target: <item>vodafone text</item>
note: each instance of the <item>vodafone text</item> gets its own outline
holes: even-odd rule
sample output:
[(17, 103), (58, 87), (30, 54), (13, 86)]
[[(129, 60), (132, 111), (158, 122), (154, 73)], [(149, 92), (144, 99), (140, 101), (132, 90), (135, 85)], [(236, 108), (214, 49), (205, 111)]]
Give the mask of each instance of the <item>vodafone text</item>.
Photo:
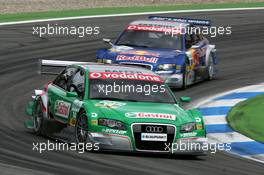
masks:
[(151, 81), (154, 82), (163, 82), (163, 80), (158, 76), (150, 74), (136, 73), (131, 73), (113, 72), (90, 72), (89, 75), (89, 79), (116, 79), (133, 80)]

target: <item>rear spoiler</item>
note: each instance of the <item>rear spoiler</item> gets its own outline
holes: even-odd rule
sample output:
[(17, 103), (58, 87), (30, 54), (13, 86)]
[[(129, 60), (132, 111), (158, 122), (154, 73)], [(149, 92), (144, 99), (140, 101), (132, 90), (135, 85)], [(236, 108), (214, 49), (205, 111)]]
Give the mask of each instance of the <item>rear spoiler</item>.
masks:
[(59, 73), (60, 72), (45, 71), (45, 68), (55, 68), (64, 67), (75, 64), (88, 64), (92, 62), (84, 62), (68, 61), (52, 60), (48, 60), (40, 59), (38, 65), (39, 63), (38, 68), (38, 74), (43, 74), (58, 75)]
[(147, 18), (154, 20), (166, 21), (170, 21), (184, 23), (188, 23), (194, 25), (207, 26), (211, 26), (211, 22), (210, 20), (196, 19), (180, 18), (171, 17), (155, 16), (150, 16)]

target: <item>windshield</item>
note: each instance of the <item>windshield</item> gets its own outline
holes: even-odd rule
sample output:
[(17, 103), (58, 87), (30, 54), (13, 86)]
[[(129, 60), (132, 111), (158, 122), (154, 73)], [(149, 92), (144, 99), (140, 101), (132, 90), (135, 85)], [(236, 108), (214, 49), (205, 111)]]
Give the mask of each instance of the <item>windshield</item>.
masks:
[(89, 83), (90, 89), (89, 99), (111, 100), (124, 101), (144, 102), (167, 103), (176, 103), (171, 93), (168, 89), (164, 84), (165, 83), (137, 80), (132, 80), (112, 79), (90, 79)]
[(135, 47), (155, 48), (168, 49), (181, 50), (181, 35), (178, 34), (178, 35), (173, 36), (165, 34), (165, 32), (146, 31), (126, 30), (121, 36), (117, 42), (116, 41), (116, 45), (123, 45)]

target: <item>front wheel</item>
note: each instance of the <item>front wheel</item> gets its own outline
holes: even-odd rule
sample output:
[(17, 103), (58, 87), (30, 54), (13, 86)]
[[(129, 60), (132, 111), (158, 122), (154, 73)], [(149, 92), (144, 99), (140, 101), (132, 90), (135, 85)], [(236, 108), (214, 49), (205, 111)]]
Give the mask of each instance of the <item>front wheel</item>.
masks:
[(75, 137), (76, 143), (85, 143), (87, 142), (88, 134), (88, 118), (85, 112), (80, 112), (80, 114), (78, 115), (75, 127)]

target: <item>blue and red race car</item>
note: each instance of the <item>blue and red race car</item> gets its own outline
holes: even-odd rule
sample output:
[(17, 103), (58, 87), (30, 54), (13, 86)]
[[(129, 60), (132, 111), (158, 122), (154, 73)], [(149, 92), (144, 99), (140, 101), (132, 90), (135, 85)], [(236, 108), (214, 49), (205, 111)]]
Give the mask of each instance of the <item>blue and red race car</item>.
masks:
[(147, 19), (134, 21), (130, 23), (113, 44), (110, 39), (105, 39), (103, 40), (111, 45), (111, 49), (98, 49), (96, 57), (98, 62), (110, 64), (113, 63), (118, 64), (135, 65), (143, 67), (151, 70), (165, 79), (165, 82), (172, 87), (185, 89), (187, 86), (203, 80), (211, 80), (216, 77), (217, 69), (217, 59), (215, 45), (209, 44), (209, 42), (203, 35), (198, 32), (187, 32), (191, 28), (198, 26), (210, 26), (210, 20), (205, 20), (178, 18), (155, 16), (151, 16)]

